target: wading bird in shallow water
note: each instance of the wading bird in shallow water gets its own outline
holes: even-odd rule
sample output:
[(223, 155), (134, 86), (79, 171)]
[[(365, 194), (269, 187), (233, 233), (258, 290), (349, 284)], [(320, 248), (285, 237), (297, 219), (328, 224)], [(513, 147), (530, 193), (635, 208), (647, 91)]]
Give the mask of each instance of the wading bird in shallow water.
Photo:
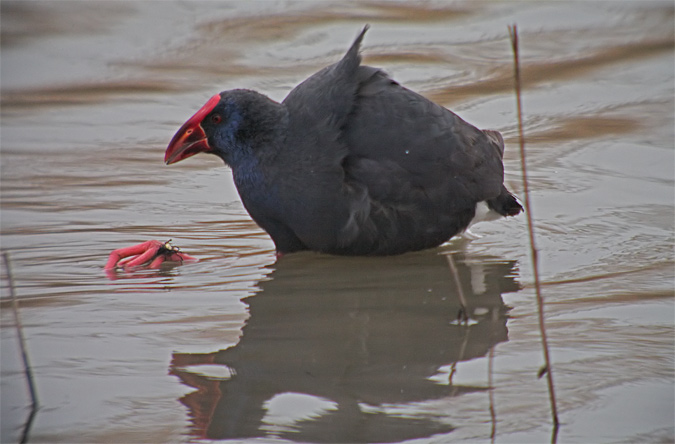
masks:
[(278, 255), (307, 250), (343, 255), (390, 255), (434, 247), (465, 231), (474, 222), (519, 214), (523, 208), (504, 185), (503, 161), (504, 143), (499, 132), (477, 129), (450, 111), (403, 87), (379, 69), (361, 65), (359, 47), (367, 30), (366, 26), (340, 61), (317, 72), (292, 90), (283, 102), (278, 103), (255, 91), (242, 89), (226, 91), (214, 96), (178, 130), (166, 150), (165, 163), (172, 164), (202, 152), (215, 154), (232, 168), (234, 181), (243, 203), (251, 216), (273, 239)]

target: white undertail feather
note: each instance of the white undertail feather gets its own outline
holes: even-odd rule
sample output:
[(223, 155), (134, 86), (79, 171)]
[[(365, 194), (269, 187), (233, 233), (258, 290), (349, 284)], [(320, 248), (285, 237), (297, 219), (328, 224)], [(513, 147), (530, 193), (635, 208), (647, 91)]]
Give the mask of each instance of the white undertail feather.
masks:
[(474, 233), (469, 230), (475, 224), (480, 222), (491, 221), (504, 217), (504, 216), (495, 211), (490, 209), (486, 201), (482, 201), (477, 203), (474, 217), (469, 224), (465, 230), (458, 235), (468, 240), (475, 240), (480, 238), (481, 236)]
[(479, 222), (490, 221), (496, 220), (505, 216), (503, 216), (494, 210), (490, 209), (486, 201), (482, 201), (476, 204), (476, 209), (474, 218), (471, 221), (467, 229)]

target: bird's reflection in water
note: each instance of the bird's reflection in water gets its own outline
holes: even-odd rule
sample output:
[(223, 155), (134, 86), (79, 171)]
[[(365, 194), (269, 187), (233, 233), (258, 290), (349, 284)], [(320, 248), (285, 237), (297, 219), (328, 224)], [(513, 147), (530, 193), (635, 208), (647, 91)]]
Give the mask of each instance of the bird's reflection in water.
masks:
[[(302, 442), (388, 442), (424, 437), (452, 431), (451, 418), (440, 419), (434, 416), (407, 417), (389, 414), (381, 407), (385, 405), (399, 406), (485, 390), (488, 386), (459, 386), (449, 383), (441, 384), (431, 378), (444, 366), (485, 356), (493, 345), (507, 340), (506, 315), (508, 309), (501, 298), (503, 293), (517, 291), (515, 262), (483, 256), (469, 256), (461, 252), (439, 249), (395, 257), (373, 258), (344, 258), (302, 253), (281, 258), (274, 266), (268, 280), (260, 283), (260, 292), (243, 300), (249, 307), (250, 315), (239, 343), (234, 347), (208, 354), (174, 354), (171, 370), (184, 383), (197, 389), (180, 400), (190, 409), (194, 435), (215, 439), (274, 436)], [(293, 419), (293, 408), (288, 409), (282, 425), (276, 424), (270, 406), (284, 394), (300, 394), (322, 407)], [(218, 364), (229, 370), (230, 378), (218, 380), (193, 373), (191, 365)], [(470, 319), (467, 323), (456, 322), (461, 308), (455, 276), (459, 278)], [(449, 267), (446, 255), (452, 255), (456, 273)]]

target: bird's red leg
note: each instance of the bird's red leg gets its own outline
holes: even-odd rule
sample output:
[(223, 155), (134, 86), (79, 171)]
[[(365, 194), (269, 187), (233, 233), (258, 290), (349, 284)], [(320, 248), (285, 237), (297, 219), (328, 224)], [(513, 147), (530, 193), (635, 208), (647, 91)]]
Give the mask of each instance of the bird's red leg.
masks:
[(125, 265), (129, 262), (133, 260), (139, 256), (140, 255), (133, 255), (135, 256), (131, 256), (119, 261), (116, 265), (116, 268), (124, 268)]
[(148, 268), (152, 269), (157, 268), (159, 268), (161, 264), (167, 260), (167, 258), (162, 254), (159, 255), (153, 259)]
[(195, 257), (191, 256), (186, 253), (182, 252), (176, 252), (167, 258), (167, 261), (188, 262), (196, 262), (199, 260)]
[(176, 247), (171, 246), (170, 241), (165, 243), (155, 240), (151, 240), (140, 244), (115, 250), (111, 253), (104, 269), (109, 271), (119, 267), (126, 268), (140, 266), (149, 263), (148, 268), (158, 268), (164, 261), (185, 262), (195, 262), (199, 260), (181, 251)]
[(154, 259), (153, 259), (148, 268), (159, 268), (160, 265), (165, 262), (178, 262), (182, 263), (187, 262), (197, 262), (198, 259), (183, 252), (178, 252), (170, 253), (161, 253)]
[(141, 255), (152, 249), (156, 253), (162, 243), (156, 240), (151, 240), (143, 243), (128, 247), (117, 249), (112, 252), (111, 253), (104, 269), (109, 270), (116, 268), (119, 265), (128, 264), (131, 260), (135, 259), (135, 256), (122, 262), (122, 259), (132, 256)]
[(124, 263), (124, 268), (130, 267), (139, 266), (154, 259), (158, 252), (160, 248), (163, 244), (157, 241), (154, 241), (159, 243), (159, 245), (153, 245), (148, 248), (145, 252), (137, 256), (131, 260)]

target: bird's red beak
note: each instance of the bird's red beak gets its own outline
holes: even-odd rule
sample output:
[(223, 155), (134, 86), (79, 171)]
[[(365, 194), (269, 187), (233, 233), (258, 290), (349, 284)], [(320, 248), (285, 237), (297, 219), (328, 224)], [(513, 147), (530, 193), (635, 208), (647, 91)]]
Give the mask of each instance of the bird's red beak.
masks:
[(220, 95), (216, 94), (179, 129), (170, 142), (166, 151), (164, 160), (167, 165), (174, 163), (192, 156), (201, 152), (208, 152), (212, 150), (208, 143), (207, 137), (201, 125), (202, 120), (214, 109), (221, 99)]

